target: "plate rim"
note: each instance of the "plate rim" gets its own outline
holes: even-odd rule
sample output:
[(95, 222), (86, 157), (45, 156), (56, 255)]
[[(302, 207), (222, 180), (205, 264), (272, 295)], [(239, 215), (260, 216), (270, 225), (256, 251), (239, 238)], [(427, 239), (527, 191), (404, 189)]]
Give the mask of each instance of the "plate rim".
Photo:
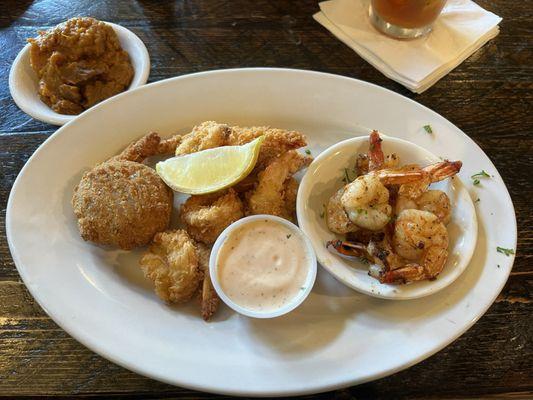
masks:
[(515, 255), (506, 258), (506, 262), (509, 266), (507, 276), (478, 314), (467, 322), (457, 333), (449, 337), (433, 349), (400, 365), (370, 374), (362, 378), (352, 378), (340, 380), (334, 383), (319, 384), (303, 389), (249, 390), (244, 389), (230, 390), (221, 389), (208, 383), (197, 384), (185, 382), (178, 378), (169, 379), (157, 373), (142, 368), (125, 360), (119, 355), (106, 353), (99, 348), (96, 342), (91, 341), (90, 335), (85, 335), (81, 332), (76, 331), (75, 324), (69, 324), (67, 320), (63, 320), (57, 315), (50, 313), (37, 289), (33, 287), (31, 279), (27, 276), (24, 268), (19, 266), (20, 262), (12, 239), (13, 233), (13, 217), (11, 211), (13, 207), (13, 197), (28, 167), (36, 156), (53, 142), (68, 127), (75, 121), (87, 118), (107, 104), (118, 101), (124, 96), (131, 96), (154, 87), (165, 85), (171, 82), (201, 77), (245, 72), (262, 73), (289, 73), (315, 76), (321, 78), (339, 80), (368, 87), (389, 96), (398, 97), (407, 102), (414, 107), (420, 107), (461, 135), (470, 145), (487, 157), (491, 167), (500, 178), (505, 188), (505, 200), (510, 204), (514, 217), (512, 221), (514, 237), (514, 249), (517, 243), (517, 228), (515, 207), (503, 179), (491, 160), (479, 146), (465, 133), (446, 118), (422, 104), (391, 90), (363, 80), (335, 74), (309, 70), (286, 68), (272, 68), (259, 67), (255, 68), (241, 68), (217, 69), (187, 74), (158, 81), (130, 90), (109, 98), (81, 114), (75, 119), (60, 127), (42, 143), (38, 147), (25, 163), (19, 172), (11, 189), (6, 207), (6, 218), (5, 222), (7, 242), (15, 265), (26, 287), (37, 302), (54, 322), (68, 334), (87, 348), (106, 359), (124, 368), (155, 380), (173, 385), (200, 391), (229, 395), (266, 397), (275, 396), (303, 395), (328, 391), (361, 384), (388, 376), (408, 368), (430, 357), (449, 345), (474, 325), (486, 312), (494, 302), (508, 280), (514, 261)]

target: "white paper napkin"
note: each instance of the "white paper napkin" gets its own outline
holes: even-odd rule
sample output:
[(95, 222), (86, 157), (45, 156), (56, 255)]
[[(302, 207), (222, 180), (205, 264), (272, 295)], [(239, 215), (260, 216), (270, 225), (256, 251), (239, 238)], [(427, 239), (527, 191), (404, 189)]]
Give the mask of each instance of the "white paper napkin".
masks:
[(369, 0), (332, 0), (319, 3), (321, 11), (312, 17), (386, 76), (398, 82), (414, 92), (421, 93), (426, 90), (499, 33), (498, 23), (502, 20), (499, 16), (485, 10), (470, 0), (449, 0), (429, 35), (415, 40), (396, 40), (379, 33), (371, 24), (368, 14)]

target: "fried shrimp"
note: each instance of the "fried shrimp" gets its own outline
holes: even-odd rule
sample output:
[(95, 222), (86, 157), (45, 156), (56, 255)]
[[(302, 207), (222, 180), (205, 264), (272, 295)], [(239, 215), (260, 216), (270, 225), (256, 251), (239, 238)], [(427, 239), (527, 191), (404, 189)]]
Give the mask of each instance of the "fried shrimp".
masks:
[(256, 171), (262, 170), (275, 159), (286, 152), (300, 148), (307, 145), (306, 138), (302, 133), (295, 131), (291, 131), (266, 127), (250, 127), (248, 128), (233, 126), (227, 142), (228, 145), (240, 145), (248, 143), (261, 136), (265, 136), (261, 147), (256, 167)]
[(244, 216), (242, 202), (233, 188), (229, 190), (205, 195), (192, 195), (182, 206), (180, 212), (180, 217), (190, 235), (197, 241), (207, 244), (212, 244), (224, 229), (232, 223)]
[(121, 153), (113, 157), (109, 160), (118, 161), (125, 160), (139, 163), (148, 157), (158, 154), (159, 147), (161, 140), (160, 136), (155, 132), (150, 132), (150, 133), (133, 142), (126, 147)]
[(230, 133), (230, 128), (226, 124), (222, 124), (212, 121), (206, 121), (194, 127), (190, 133), (182, 136), (180, 144), (177, 147), (175, 153), (176, 156), (192, 153), (208, 149), (224, 146), (228, 144), (228, 137)]
[(284, 193), (285, 213), (290, 220), (295, 220), (296, 212), (296, 202), (299, 185), (298, 181), (292, 177), (286, 180), (284, 187)]
[(279, 216), (288, 219), (292, 219), (287, 206), (287, 202), (293, 194), (291, 194), (291, 190), (287, 190), (287, 184), (294, 185), (291, 181), (292, 175), (310, 164), (313, 158), (302, 155), (295, 151), (290, 151), (273, 160), (258, 176), (258, 182), (255, 188), (245, 194), (247, 206), (246, 211), (247, 215), (262, 214), (267, 214)]
[(301, 132), (265, 127), (242, 127), (234, 126), (230, 127), (226, 124), (218, 123), (214, 121), (206, 121), (194, 127), (190, 133), (182, 136), (175, 153), (177, 156), (196, 152), (216, 147), (242, 145), (248, 143), (261, 136), (265, 136), (261, 147), (255, 170), (255, 175), (269, 164), (273, 160), (285, 152), (305, 146), (307, 144), (305, 136)]
[(163, 300), (167, 302), (178, 303), (183, 303), (189, 300), (197, 291), (201, 278), (201, 272), (199, 269), (199, 259), (195, 244), (185, 230), (175, 230), (163, 232), (156, 234), (149, 250), (145, 252), (140, 260), (140, 266), (146, 278), (150, 279), (154, 284), (156, 294)]
[(173, 199), (173, 193), (152, 168), (140, 163), (147, 157), (158, 154), (161, 139), (154, 131), (147, 135), (127, 146), (123, 152), (107, 161), (98, 165), (84, 175), (74, 191), (72, 202), (73, 209), (76, 216), (81, 237), (85, 240), (99, 244), (116, 246), (125, 249), (130, 249), (148, 244), (156, 233), (165, 230), (169, 225)]
[(203, 274), (203, 278), (200, 301), (202, 318), (207, 322), (217, 310), (220, 302), (220, 300), (212, 284), (209, 272), (209, 260), (211, 249), (210, 247), (201, 243), (197, 243), (197, 251), (199, 259), (199, 265)]

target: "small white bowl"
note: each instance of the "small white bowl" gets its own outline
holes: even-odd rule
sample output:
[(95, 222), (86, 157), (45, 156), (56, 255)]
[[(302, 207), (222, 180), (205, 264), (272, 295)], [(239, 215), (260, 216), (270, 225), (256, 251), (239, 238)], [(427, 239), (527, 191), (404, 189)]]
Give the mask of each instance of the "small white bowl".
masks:
[[(235, 311), (246, 316), (256, 318), (274, 318), (285, 314), (293, 310), (301, 304), (310, 293), (315, 281), (317, 270), (317, 262), (314, 250), (312, 244), (303, 232), (294, 224), (280, 217), (269, 215), (252, 215), (239, 220), (235, 222), (226, 228), (217, 239), (213, 246), (210, 257), (209, 264), (209, 271), (213, 286), (223, 302)], [(309, 255), (309, 260), (308, 271), (304, 285), (305, 289), (299, 291), (297, 295), (288, 303), (284, 306), (274, 311), (263, 312), (251, 310), (241, 306), (233, 301), (225, 294), (220, 285), (218, 279), (217, 260), (219, 251), (230, 234), (236, 229), (246, 224), (259, 220), (265, 220), (265, 219), (279, 223), (290, 229), (293, 233), (301, 239)]]
[[(49, 106), (42, 102), (38, 94), (38, 79), (30, 64), (30, 44), (26, 44), (15, 59), (10, 70), (9, 79), (9, 86), (11, 94), (15, 102), (20, 109), (32, 117), (41, 121), (55, 125), (63, 125), (77, 117), (79, 115), (68, 115), (56, 113)], [(131, 83), (127, 91), (133, 89), (146, 83), (150, 72), (150, 61), (148, 52), (144, 44), (138, 36), (126, 28), (112, 23), (106, 22), (113, 28), (117, 35), (123, 49), (129, 53), (131, 62), (134, 70), (134, 75)]]
[[(466, 269), (475, 249), (477, 237), (477, 220), (474, 206), (467, 190), (460, 179), (460, 174), (452, 179), (432, 184), (432, 188), (443, 190), (449, 196), (453, 209), (451, 222), (447, 226), (449, 237), (449, 257), (443, 270), (435, 280), (417, 282), (401, 285), (383, 284), (367, 274), (369, 266), (355, 259), (347, 259), (326, 249), (326, 241), (345, 238), (330, 232), (323, 217), (324, 208), (332, 194), (343, 185), (342, 179), (344, 169), (354, 165), (356, 154), (368, 152), (368, 136), (352, 138), (333, 145), (320, 154), (309, 167), (300, 185), (297, 198), (297, 214), (299, 226), (311, 241), (314, 247), (319, 263), (339, 281), (356, 290), (374, 297), (390, 299), (414, 299), (432, 294), (451, 284)], [(401, 164), (414, 163), (427, 165), (441, 160), (428, 151), (410, 142), (392, 137), (381, 135), (383, 139), (382, 146), (385, 154), (394, 153), (399, 154)]]

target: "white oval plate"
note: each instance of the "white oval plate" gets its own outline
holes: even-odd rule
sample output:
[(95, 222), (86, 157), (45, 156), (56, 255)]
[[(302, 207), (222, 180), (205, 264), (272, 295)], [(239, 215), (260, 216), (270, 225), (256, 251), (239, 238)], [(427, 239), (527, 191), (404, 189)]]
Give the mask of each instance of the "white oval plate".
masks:
[[(77, 117), (79, 115), (70, 115), (60, 114), (54, 111), (40, 99), (38, 92), (39, 82), (37, 76), (31, 67), (30, 62), (30, 44), (26, 44), (19, 53), (15, 59), (11, 67), (9, 77), (9, 85), (11, 96), (19, 108), (32, 117), (38, 120), (55, 125), (63, 125)], [(129, 54), (132, 65), (134, 69), (134, 75), (128, 91), (145, 84), (148, 78), (150, 70), (150, 61), (148, 52), (144, 44), (138, 36), (128, 29), (119, 25), (107, 22), (113, 28), (117, 35), (121, 45)]]
[[(373, 380), (408, 367), (432, 355), (462, 334), (487, 310), (505, 284), (514, 259), (496, 252), (496, 246), (516, 247), (516, 222), (513, 206), (503, 181), (490, 160), (472, 140), (440, 115), (404, 97), (371, 84), (339, 76), (306, 71), (275, 69), (245, 69), (207, 72), (170, 79), (138, 88), (107, 100), (84, 113), (51, 136), (29, 160), (17, 178), (8, 201), (6, 227), (9, 245), (20, 275), (35, 298), (57, 324), (90, 349), (124, 367), (162, 381), (199, 390), (238, 395), (289, 395), (323, 391)], [(80, 240), (70, 202), (72, 191), (86, 169), (118, 152), (130, 141), (152, 130), (165, 134), (187, 130), (200, 121), (211, 119), (244, 125), (263, 124), (301, 130), (307, 133), (313, 155), (346, 138), (369, 134), (361, 126), (374, 128), (416, 143), (440, 156), (463, 160), (462, 180), (483, 168), (494, 176), (469, 189), (473, 197), (482, 199), (477, 205), (479, 234), (476, 250), (469, 267), (452, 285), (434, 295), (422, 299), (397, 302), (373, 298), (347, 288), (321, 269), (312, 292), (300, 307), (285, 316), (270, 320), (248, 319), (223, 307), (211, 324), (200, 319), (195, 302), (185, 307), (169, 307), (159, 301), (137, 267), (139, 252), (108, 251)], [(421, 126), (430, 123), (435, 134), (426, 134)]]
[[(358, 291), (378, 298), (399, 299), (415, 299), (435, 293), (454, 282), (467, 267), (475, 248), (477, 237), (477, 220), (474, 205), (465, 185), (458, 176), (431, 185), (432, 189), (443, 190), (448, 196), (453, 207), (452, 218), (447, 226), (449, 237), (449, 257), (443, 270), (436, 280), (416, 282), (405, 285), (382, 284), (374, 278), (368, 275), (369, 266), (355, 259), (348, 259), (326, 249), (325, 245), (328, 241), (338, 239), (344, 240), (343, 235), (336, 235), (329, 231), (324, 215), (324, 206), (335, 192), (345, 184), (342, 180), (344, 176), (344, 168), (353, 168), (357, 154), (368, 152), (368, 136), (348, 139), (331, 146), (320, 154), (309, 167), (301, 182), (297, 200), (297, 210), (299, 225), (312, 242), (320, 264), (341, 282)], [(416, 144), (381, 133), (384, 154), (397, 153), (402, 164), (416, 163), (424, 166), (441, 160), (438, 157)]]

